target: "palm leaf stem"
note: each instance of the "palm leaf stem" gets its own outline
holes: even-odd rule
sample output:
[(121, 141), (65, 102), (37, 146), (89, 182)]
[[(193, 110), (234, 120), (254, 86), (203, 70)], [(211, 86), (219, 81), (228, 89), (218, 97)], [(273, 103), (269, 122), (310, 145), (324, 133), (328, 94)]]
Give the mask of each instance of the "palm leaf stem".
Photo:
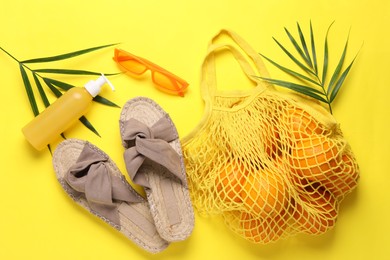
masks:
[(13, 59), (19, 63), (21, 62), (11, 54), (1, 47), (0, 48), (1, 50)]

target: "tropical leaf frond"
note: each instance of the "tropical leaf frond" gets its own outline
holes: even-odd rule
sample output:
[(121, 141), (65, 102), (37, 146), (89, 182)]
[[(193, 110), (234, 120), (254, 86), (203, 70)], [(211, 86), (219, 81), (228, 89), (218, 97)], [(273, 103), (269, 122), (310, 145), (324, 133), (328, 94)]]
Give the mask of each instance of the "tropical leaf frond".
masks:
[[(0, 46), (0, 50), (4, 52), (18, 63), (24, 87), (34, 116), (40, 115), (35, 94), (34, 93), (34, 87), (35, 87), (40, 98), (45, 107), (47, 107), (51, 105), (44, 87), (46, 87), (53, 93), (56, 98), (60, 98), (64, 92), (69, 90), (75, 86), (66, 82), (43, 76), (43, 74), (59, 74), (80, 76), (83, 75), (89, 75), (100, 76), (101, 73), (86, 70), (70, 69), (58, 69), (46, 68), (32, 69), (28, 67), (28, 64), (46, 63), (64, 60), (116, 45), (117, 43), (113, 44), (108, 44), (80, 50), (58, 55), (46, 57), (29, 59), (20, 61)], [(99, 95), (92, 100), (94, 101), (112, 107), (119, 107), (117, 104)], [(87, 128), (97, 135), (100, 136), (98, 132), (89, 120), (83, 116), (80, 120)], [(105, 76), (110, 76), (119, 74), (121, 73), (106, 73)], [(33, 81), (30, 81), (29, 75), (33, 77)], [(48, 145), (49, 150), (51, 150), (50, 145)], [(63, 134), (60, 135), (65, 138)]]
[[(260, 55), (273, 65), (287, 74), (294, 77), (304, 83), (303, 85), (292, 82), (266, 78), (261, 78), (264, 80), (272, 84), (287, 88), (323, 102), (328, 106), (330, 113), (332, 113), (332, 109), (331, 104), (335, 99), (349, 72), (355, 60), (357, 55), (353, 59), (351, 63), (343, 70), (346, 57), (349, 38), (349, 33), (343, 51), (335, 69), (329, 81), (327, 80), (329, 65), (329, 51), (328, 38), (329, 32), (334, 22), (330, 24), (325, 35), (321, 73), (320, 72), (317, 55), (318, 46), (316, 46), (316, 42), (313, 27), (310, 20), (310, 37), (305, 37), (305, 35), (299, 23), (297, 23), (297, 31), (299, 39), (293, 36), (293, 35), (288, 29), (284, 28), (287, 35), (295, 50), (299, 54), (294, 56), (289, 50), (273, 37), (273, 38), (276, 43), (282, 50), (297, 66), (308, 74), (307, 76), (300, 73), (295, 70), (288, 68), (261, 54)], [(305, 40), (310, 38), (310, 46)], [(304, 63), (300, 62), (302, 59)]]

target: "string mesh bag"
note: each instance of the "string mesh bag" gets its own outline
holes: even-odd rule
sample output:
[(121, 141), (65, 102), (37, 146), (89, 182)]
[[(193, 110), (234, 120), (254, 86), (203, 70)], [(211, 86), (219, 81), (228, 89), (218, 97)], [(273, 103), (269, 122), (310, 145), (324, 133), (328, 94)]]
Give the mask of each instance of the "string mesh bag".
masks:
[[(359, 177), (359, 168), (350, 146), (345, 139), (336, 120), (321, 104), (300, 94), (278, 90), (272, 85), (263, 81), (258, 81), (254, 75), (267, 77), (268, 73), (260, 57), (243, 39), (233, 32), (222, 30), (211, 42), (202, 69), (201, 93), (205, 103), (205, 112), (200, 122), (190, 134), (182, 139), (183, 150), (193, 204), (201, 215), (219, 215), (233, 232), (253, 243), (266, 244), (298, 233), (323, 234), (335, 225), (339, 211), (339, 206), (342, 201), (357, 185)], [(238, 86), (235, 90), (221, 90), (216, 88), (215, 57), (220, 50), (229, 50), (249, 79), (255, 82), (255, 87), (243, 90)], [(220, 34), (227, 35), (237, 45), (213, 43)]]

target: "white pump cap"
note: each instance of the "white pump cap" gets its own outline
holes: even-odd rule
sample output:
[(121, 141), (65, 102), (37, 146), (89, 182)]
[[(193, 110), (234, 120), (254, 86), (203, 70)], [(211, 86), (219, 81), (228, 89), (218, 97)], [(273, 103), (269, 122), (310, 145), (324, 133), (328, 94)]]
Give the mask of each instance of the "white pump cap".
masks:
[(114, 86), (111, 83), (104, 75), (103, 72), (100, 77), (96, 80), (92, 80), (85, 84), (85, 89), (90, 93), (92, 97), (96, 97), (100, 92), (101, 91), (101, 87), (106, 83), (111, 87), (113, 91), (115, 90)]

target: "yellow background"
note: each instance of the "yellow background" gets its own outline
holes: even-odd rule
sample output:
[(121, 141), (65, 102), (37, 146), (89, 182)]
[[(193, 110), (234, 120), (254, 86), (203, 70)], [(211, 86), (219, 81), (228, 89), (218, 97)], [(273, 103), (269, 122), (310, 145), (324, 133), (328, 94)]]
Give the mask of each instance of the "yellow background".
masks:
[[(284, 25), (296, 35), (296, 21), (306, 32), (311, 19), (320, 43), (329, 24), (335, 20), (329, 37), (335, 64), (350, 29), (350, 44), (347, 57), (349, 62), (360, 49), (359, 54), (346, 82), (334, 104), (334, 113), (359, 162), (361, 173), (360, 186), (343, 201), (336, 227), (324, 235), (316, 237), (301, 235), (266, 246), (250, 244), (231, 233), (217, 217), (207, 218), (196, 215), (195, 229), (188, 240), (173, 244), (165, 251), (157, 255), (151, 255), (141, 250), (119, 233), (72, 202), (62, 190), (55, 177), (48, 150), (37, 152), (27, 143), (21, 133), (21, 128), (33, 118), (17, 63), (0, 51), (1, 94), (0, 99), (1, 144), (0, 199), (0, 259), (242, 259), (387, 259), (390, 255), (389, 241), (390, 227), (390, 202), (388, 162), (390, 153), (389, 92), (390, 7), (388, 0), (329, 0), (325, 1), (239, 0), (153, 1), (107, 0), (61, 1), (37, 0), (33, 1), (3, 0), (0, 9), (0, 45), (20, 60), (54, 55), (99, 45), (121, 42), (120, 47), (155, 62), (187, 80), (191, 84), (185, 98), (164, 94), (153, 87), (149, 75), (138, 79), (125, 75), (110, 77), (117, 90), (112, 94), (108, 87), (101, 94), (122, 106), (130, 98), (141, 95), (153, 98), (171, 115), (182, 138), (198, 124), (203, 112), (203, 104), (199, 94), (200, 68), (209, 40), (222, 28), (233, 29), (249, 42), (254, 49), (280, 61), (286, 61), (284, 55), (272, 40), (273, 35), (286, 45), (288, 41), (283, 29)], [(66, 136), (89, 140), (108, 153), (124, 173), (118, 125), (120, 109), (95, 104), (87, 116), (103, 137), (97, 137), (79, 123), (66, 132)], [(109, 48), (66, 61), (30, 66), (34, 68), (67, 68), (114, 72), (118, 70), (112, 59), (113, 49)], [(240, 80), (242, 76), (237, 66), (227, 67), (219, 75), (220, 87), (229, 85), (224, 75), (231, 81)], [(50, 76), (82, 86), (90, 77)], [(271, 76), (280, 78), (285, 75), (267, 63)]]

